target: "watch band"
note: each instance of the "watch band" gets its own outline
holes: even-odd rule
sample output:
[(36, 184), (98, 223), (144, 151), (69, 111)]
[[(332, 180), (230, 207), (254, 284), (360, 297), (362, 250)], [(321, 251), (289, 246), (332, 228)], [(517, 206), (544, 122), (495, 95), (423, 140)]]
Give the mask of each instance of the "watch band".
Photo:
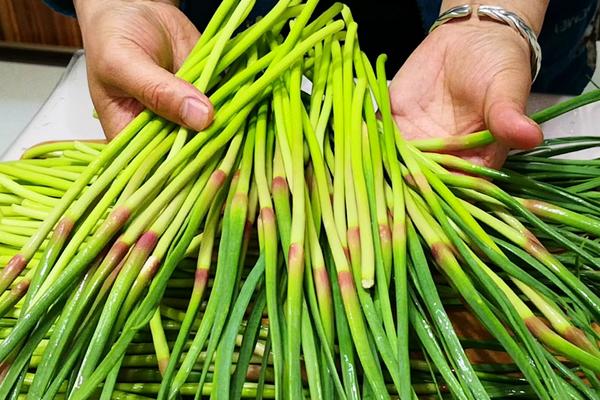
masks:
[[(478, 16), (484, 16), (506, 24), (516, 30), (529, 44), (531, 56), (531, 64), (532, 82), (536, 79), (541, 67), (542, 52), (536, 36), (534, 32), (520, 16), (499, 6), (483, 5), (476, 6), (476, 12)], [(465, 18), (471, 16), (474, 11), (474, 6), (466, 4), (450, 8), (438, 17), (429, 30), (431, 32), (443, 24), (451, 20), (459, 18)]]

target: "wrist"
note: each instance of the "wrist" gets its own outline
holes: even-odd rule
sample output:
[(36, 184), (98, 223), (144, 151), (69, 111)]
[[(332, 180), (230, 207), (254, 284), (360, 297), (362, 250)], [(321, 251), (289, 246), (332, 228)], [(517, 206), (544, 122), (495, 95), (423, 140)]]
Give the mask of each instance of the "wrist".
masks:
[(451, 19), (428, 34), (433, 35), (439, 34), (445, 36), (449, 35), (455, 38), (467, 37), (471, 38), (476, 37), (480, 38), (485, 37), (493, 37), (495, 41), (501, 38), (507, 43), (510, 42), (522, 50), (524, 56), (529, 56), (530, 51), (528, 42), (514, 29), (507, 25), (486, 17), (481, 17), (474, 15), (464, 18)]
[(113, 8), (113, 4), (122, 2), (122, 0), (73, 0), (73, 3), (80, 25), (82, 25), (82, 29), (87, 25), (86, 21), (93, 19), (97, 12), (107, 9)]
[(172, 5), (179, 8), (181, 0), (112, 0), (114, 1), (106, 0), (73, 0), (73, 4), (79, 18), (83, 16), (88, 15), (95, 10), (101, 9), (105, 9), (109, 7), (111, 3), (124, 3), (147, 2), (158, 2), (167, 4)]
[(516, 14), (526, 22), (536, 35), (540, 33), (549, 0), (522, 0), (518, 1), (512, 0), (488, 0), (484, 1), (480, 0), (443, 0), (440, 10), (440, 14), (453, 7), (465, 4), (476, 6), (482, 4), (501, 7)]
[(479, 26), (477, 30), (484, 33), (486, 23), (494, 23), (499, 22), (503, 29), (509, 28), (514, 34), (511, 39), (516, 38), (516, 35), (520, 36), (523, 42), (528, 44), (532, 76), (533, 81), (536, 78), (541, 66), (541, 49), (538, 43), (536, 34), (523, 19), (521, 16), (500, 6), (496, 6), (476, 4), (460, 4), (442, 12), (434, 24), (430, 27), (430, 34), (441, 26), (458, 21), (462, 21), (461, 25), (465, 25), (474, 23)]
[(95, 21), (105, 13), (115, 9), (118, 6), (134, 5), (136, 4), (161, 3), (173, 6), (179, 8), (180, 0), (73, 0), (73, 5), (75, 9), (77, 18), (85, 41), (86, 32), (88, 26), (93, 26)]

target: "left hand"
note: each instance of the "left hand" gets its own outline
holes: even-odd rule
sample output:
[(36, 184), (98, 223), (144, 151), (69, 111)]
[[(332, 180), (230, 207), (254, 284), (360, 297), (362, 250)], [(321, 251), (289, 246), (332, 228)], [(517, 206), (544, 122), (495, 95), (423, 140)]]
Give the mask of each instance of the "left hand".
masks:
[(484, 129), (489, 129), (497, 141), (485, 147), (461, 152), (455, 154), (478, 164), (498, 168), (503, 164), (510, 149), (526, 149), (540, 144), (543, 138), (540, 127), (524, 114), (531, 83), (531, 71), (528, 43), (513, 29), (503, 24), (487, 20), (474, 18), (467, 20), (455, 20), (438, 27), (424, 40), (408, 59), (393, 79), (390, 88), (392, 111), (399, 128), (408, 139), (419, 139), (467, 134)]
[(138, 114), (146, 107), (170, 121), (200, 132), (212, 122), (213, 108), (208, 98), (191, 84), (174, 75), (201, 35), (188, 18), (178, 9), (176, 0), (74, 0), (85, 46), (88, 71), (88, 81), (92, 99), (107, 138), (112, 139)]

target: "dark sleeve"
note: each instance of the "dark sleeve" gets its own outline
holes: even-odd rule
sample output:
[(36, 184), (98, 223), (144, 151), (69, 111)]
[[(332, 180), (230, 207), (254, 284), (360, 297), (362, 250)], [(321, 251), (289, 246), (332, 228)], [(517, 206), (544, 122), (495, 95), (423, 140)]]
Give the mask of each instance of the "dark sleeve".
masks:
[(43, 0), (44, 3), (54, 10), (60, 13), (68, 16), (75, 17), (75, 11), (72, 0)]
[(439, 15), (440, 10), (441, 6), (441, 0), (416, 0), (421, 13), (423, 29), (426, 33), (433, 24)]
[[(391, 79), (416, 47), (418, 46), (425, 36), (421, 13), (418, 2), (414, 0), (378, 0), (374, 1), (354, 0), (344, 0), (351, 10), (359, 26), (358, 32), (361, 49), (365, 52), (374, 65), (377, 58), (382, 53), (387, 54), (386, 70), (387, 76)], [(326, 3), (334, 3), (330, 0)]]
[[(180, 8), (186, 15), (196, 26), (202, 32), (217, 9), (222, 1), (220, 0), (205, 0), (201, 1), (183, 0), (180, 3)], [(248, 22), (253, 21), (257, 18), (266, 15), (276, 3), (276, 0), (257, 0), (246, 20)]]
[(542, 66), (539, 76), (533, 86), (533, 90), (538, 92), (564, 94), (579, 94), (583, 90), (594, 73), (595, 65), (595, 47), (596, 33), (593, 28), (594, 22), (597, 17), (599, 1), (595, 0), (571, 0), (567, 2), (550, 2), (539, 38), (542, 51)]

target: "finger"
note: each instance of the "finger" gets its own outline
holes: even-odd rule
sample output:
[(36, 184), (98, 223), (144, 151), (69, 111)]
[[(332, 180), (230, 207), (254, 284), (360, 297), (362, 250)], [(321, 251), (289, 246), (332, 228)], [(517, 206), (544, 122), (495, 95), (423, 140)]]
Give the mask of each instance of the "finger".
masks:
[[(191, 84), (175, 76), (158, 65), (150, 57), (134, 57), (134, 54), (128, 53), (127, 62), (121, 62), (118, 57), (114, 58), (109, 62), (119, 67), (109, 66), (109, 72), (105, 71), (103, 75), (108, 84), (123, 91), (136, 99), (145, 106), (159, 115), (171, 121), (197, 131), (203, 130), (212, 122), (213, 114), (213, 108), (207, 97), (199, 91)], [(131, 63), (131, 59), (136, 59), (135, 63)]]
[[(165, 32), (169, 32), (167, 36), (170, 41), (171, 52), (172, 52), (168, 68), (173, 72), (178, 70), (196, 44), (200, 37), (200, 33), (196, 27), (181, 10), (173, 6), (172, 0), (160, 0), (165, 3), (163, 12), (159, 12), (154, 15), (158, 19), (160, 24), (164, 27)], [(166, 69), (168, 65), (162, 64)]]
[(544, 138), (540, 128), (535, 122), (525, 115), (525, 106), (529, 93), (530, 81), (528, 76), (514, 71), (500, 74), (495, 78), (486, 95), (484, 115), (486, 124), (496, 139), (509, 148), (526, 149), (539, 145)]
[(144, 109), (144, 106), (136, 100), (130, 97), (125, 97), (123, 93), (115, 92), (105, 85), (99, 82), (96, 75), (89, 74), (88, 84), (93, 105), (105, 135), (110, 140), (114, 138), (137, 115)]
[[(200, 33), (192, 23), (185, 23), (183, 24), (179, 24), (173, 28), (176, 33), (171, 39), (173, 51), (173, 71), (177, 71), (183, 64), (196, 44), (200, 37)], [(179, 21), (173, 21), (173, 23), (177, 23)]]
[(507, 158), (509, 151), (508, 147), (496, 140), (495, 142), (485, 146), (474, 149), (454, 152), (450, 153), (474, 164), (497, 169), (501, 168)]
[(117, 98), (100, 107), (96, 107), (97, 114), (106, 137), (110, 140), (114, 139), (144, 108), (144, 106), (136, 100), (131, 98)]

